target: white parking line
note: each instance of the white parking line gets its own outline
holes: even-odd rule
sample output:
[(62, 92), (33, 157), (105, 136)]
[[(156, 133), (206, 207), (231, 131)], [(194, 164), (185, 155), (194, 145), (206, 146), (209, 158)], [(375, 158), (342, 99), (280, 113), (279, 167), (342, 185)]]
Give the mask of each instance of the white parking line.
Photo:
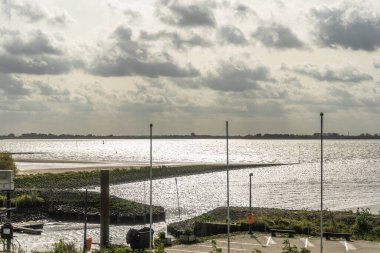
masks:
[(166, 248), (165, 251), (176, 251), (177, 253), (177, 251), (181, 252), (196, 253), (207, 253), (209, 252), (197, 251), (191, 251), (187, 250), (175, 249), (170, 249)]
[(271, 245), (269, 244), (275, 245), (273, 244), (277, 244), (272, 238), (271, 236), (267, 237), (269, 236), (265, 236), (267, 239), (266, 247), (267, 246)]
[(345, 248), (347, 252), (351, 250), (355, 250), (358, 249), (351, 244), (346, 241), (340, 241), (340, 242), (344, 247), (345, 245)]
[[(261, 246), (261, 244), (246, 243), (234, 242), (229, 242), (232, 244), (246, 245)], [(217, 242), (224, 243), (229, 243), (227, 241), (223, 241), (219, 240), (221, 241), (218, 240)]]
[(308, 238), (300, 238), (301, 241), (304, 242), (305, 246), (303, 247), (307, 248), (310, 247), (314, 247), (314, 244), (311, 243)]
[[(247, 249), (243, 249), (233, 248), (230, 247), (231, 250), (242, 251), (247, 251)], [(202, 245), (198, 245), (202, 247), (212, 248), (212, 246), (204, 245), (200, 244)], [(218, 248), (225, 249), (229, 249), (226, 247), (216, 247)]]

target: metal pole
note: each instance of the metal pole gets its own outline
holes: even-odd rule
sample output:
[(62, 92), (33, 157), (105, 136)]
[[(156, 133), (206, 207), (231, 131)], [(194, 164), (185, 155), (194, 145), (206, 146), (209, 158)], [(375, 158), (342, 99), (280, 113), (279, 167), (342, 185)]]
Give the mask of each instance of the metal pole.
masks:
[(181, 216), (180, 207), (179, 194), (178, 189), (177, 178), (175, 178), (176, 187), (177, 195), (178, 208), (179, 220)]
[(253, 173), (251, 173), (249, 174), (250, 180), (250, 184), (249, 188), (250, 186), (249, 197), (249, 212), (252, 213), (252, 184), (251, 179), (253, 175)]
[(87, 233), (87, 211), (88, 195), (88, 190), (86, 187), (85, 192), (85, 202), (84, 217), (85, 215), (84, 220), (85, 220), (84, 225), (84, 240), (83, 249), (83, 253), (86, 253), (87, 251), (87, 245), (86, 241)]
[(299, 157), (298, 162), (300, 165), (300, 144), (299, 146), (299, 152), (298, 152), (299, 154), (298, 159)]
[[(11, 193), (8, 189), (7, 194), (7, 207), (6, 216), (9, 223), (11, 223)], [(11, 252), (11, 239), (6, 239), (6, 244), (7, 252)]]
[(147, 198), (146, 197), (146, 181), (144, 181), (144, 225), (145, 225), (147, 220), (146, 217), (147, 216), (146, 211)]
[(230, 214), (229, 197), (229, 153), (228, 146), (229, 148), (228, 141), (229, 136), (228, 133), (228, 121), (226, 121), (226, 143), (227, 161), (227, 223), (228, 245), (228, 253), (230, 253)]
[(321, 204), (320, 221), (320, 252), (323, 253), (323, 114), (324, 116), (323, 112), (320, 113), (321, 127), (321, 136), (320, 134), (321, 140)]
[(152, 132), (153, 124), (150, 124), (150, 225), (149, 240), (149, 244), (150, 252), (152, 252), (152, 222), (153, 218), (152, 209)]
[[(253, 175), (253, 173), (250, 173), (249, 176), (250, 180), (248, 181), (250, 182), (249, 185), (249, 213), (252, 214), (252, 184), (251, 180)], [(249, 234), (252, 234), (252, 224), (249, 224)]]

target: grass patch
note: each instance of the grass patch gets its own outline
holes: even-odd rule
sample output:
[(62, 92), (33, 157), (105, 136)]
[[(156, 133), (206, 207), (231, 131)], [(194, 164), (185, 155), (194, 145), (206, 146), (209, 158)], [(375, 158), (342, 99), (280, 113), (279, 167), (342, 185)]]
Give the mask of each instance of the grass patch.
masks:
[[(32, 175), (23, 175), (15, 177), (15, 185), (19, 188), (31, 188), (65, 189), (82, 188), (88, 186), (100, 186), (100, 170), (95, 171), (86, 171), (57, 173), (48, 173)], [(153, 178), (155, 179), (205, 173), (209, 173), (217, 171), (222, 171), (226, 169), (225, 165), (189, 165), (187, 166), (162, 166), (153, 168)], [(116, 169), (110, 170), (110, 184), (117, 184), (140, 181), (148, 180), (150, 168), (148, 167), (130, 167), (132, 168)], [(230, 170), (237, 169), (251, 168), (258, 167), (277, 166), (283, 164), (267, 164), (263, 165), (257, 164), (245, 164), (243, 165), (230, 165)]]
[[(297, 234), (302, 234), (314, 236), (318, 236), (320, 232), (320, 212), (309, 210), (289, 210), (269, 208), (253, 208), (253, 212), (255, 216), (255, 221), (253, 225), (253, 231), (268, 232), (270, 228), (287, 229), (291, 229), (295, 230)], [(347, 211), (324, 211), (324, 232), (353, 233), (353, 239), (376, 240), (380, 240), (380, 215), (370, 214), (368, 209), (363, 209), (357, 212)], [(194, 218), (181, 222), (169, 224), (168, 229), (169, 231), (194, 229), (196, 222), (226, 223), (226, 217), (227, 211), (225, 207), (220, 207)], [(242, 229), (248, 230), (246, 223), (246, 216), (249, 210), (248, 208), (236, 207), (230, 207), (230, 217), (232, 223), (241, 224)]]

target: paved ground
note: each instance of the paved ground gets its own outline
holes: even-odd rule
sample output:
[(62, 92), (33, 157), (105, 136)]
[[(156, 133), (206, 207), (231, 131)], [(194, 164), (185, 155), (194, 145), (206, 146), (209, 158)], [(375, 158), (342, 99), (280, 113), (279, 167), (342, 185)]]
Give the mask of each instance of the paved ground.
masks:
[[(282, 238), (276, 237), (273, 238), (268, 235), (261, 234), (257, 234), (257, 237), (251, 237), (247, 234), (233, 235), (230, 241), (230, 252), (235, 253), (254, 252), (255, 248), (265, 253), (281, 253), (283, 246), (282, 244), (284, 240), (289, 238), (280, 237)], [(347, 242), (343, 240), (333, 240), (329, 241), (323, 240), (323, 248), (325, 253), (342, 253), (346, 252), (363, 253), (380, 253), (380, 242), (356, 241)], [(164, 249), (169, 253), (209, 253), (212, 249), (211, 241), (206, 241), (208, 242), (190, 245), (179, 245)], [(308, 248), (313, 253), (320, 252), (320, 238), (313, 238), (297, 237), (289, 239), (291, 245), (295, 245), (299, 248), (304, 247)], [(222, 248), (222, 252), (227, 252), (227, 239), (216, 239), (217, 247)]]

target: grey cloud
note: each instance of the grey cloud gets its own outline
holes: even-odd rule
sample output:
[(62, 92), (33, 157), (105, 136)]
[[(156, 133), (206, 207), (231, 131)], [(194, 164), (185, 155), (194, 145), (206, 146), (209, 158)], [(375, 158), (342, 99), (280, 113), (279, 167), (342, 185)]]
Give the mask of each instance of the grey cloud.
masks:
[(336, 110), (339, 110), (340, 108), (344, 108), (347, 110), (348, 108), (352, 108), (369, 107), (374, 106), (368, 104), (368, 98), (364, 99), (367, 101), (359, 101), (361, 100), (360, 96), (356, 95), (356, 96), (353, 95), (346, 89), (341, 88), (337, 87), (328, 87), (328, 92), (331, 96), (332, 97), (330, 101), (331, 105), (330, 107), (335, 107)]
[(205, 40), (200, 36), (198, 35), (191, 35), (186, 38), (175, 32), (171, 32), (161, 31), (157, 33), (149, 33), (142, 31), (140, 34), (140, 39), (148, 41), (153, 41), (158, 40), (162, 38), (170, 40), (170, 41), (175, 47), (179, 49), (183, 49), (189, 46), (190, 47), (197, 47), (195, 46), (203, 47), (207, 47), (211, 45), (212, 44)]
[(136, 58), (142, 59), (146, 59), (147, 55), (147, 51), (145, 46), (141, 45), (137, 42), (132, 40), (132, 31), (129, 27), (125, 26), (120, 26), (116, 28), (111, 37), (115, 38), (118, 49), (120, 49), (129, 56)]
[(10, 18), (14, 16), (21, 17), (25, 18), (27, 21), (35, 23), (44, 20), (51, 24), (57, 24), (63, 26), (72, 21), (72, 19), (69, 14), (65, 11), (60, 10), (52, 11), (44, 8), (36, 2), (29, 1), (25, 0), (4, 0), (0, 2), (0, 7), (5, 14)]
[(360, 2), (349, 4), (353, 2), (344, 2), (338, 7), (333, 7), (313, 8), (311, 11), (311, 15), (314, 19), (316, 23), (315, 24), (314, 34), (317, 42), (323, 46), (332, 47), (340, 46), (344, 48), (350, 48), (354, 50), (358, 50), (373, 51), (380, 47), (380, 16), (370, 9), (364, 10)]
[(25, 17), (28, 21), (33, 22), (37, 22), (47, 17), (47, 13), (37, 4), (29, 1), (21, 1), (13, 0), (9, 1), (5, 0), (0, 2), (3, 11), (10, 19), (15, 13), (15, 15)]
[(122, 57), (120, 56), (113, 59), (106, 57), (101, 58), (90, 67), (90, 72), (96, 75), (105, 76), (129, 76), (138, 75), (150, 77), (155, 78), (162, 76), (177, 77), (189, 77), (196, 76), (200, 73), (190, 65), (185, 68), (179, 67), (177, 64), (169, 62), (151, 61), (142, 61), (138, 59), (130, 57)]
[(235, 15), (238, 17), (242, 17), (245, 18), (251, 16), (257, 16), (257, 13), (252, 9), (248, 6), (244, 4), (238, 3), (240, 4), (237, 4), (233, 7), (235, 11)]
[(124, 11), (123, 14), (131, 21), (135, 21), (141, 18), (141, 14), (135, 11), (128, 9)]
[(163, 52), (160, 57), (153, 55), (149, 55), (148, 46), (133, 40), (132, 30), (128, 27), (124, 26), (119, 26), (112, 34), (111, 38), (115, 39), (116, 46), (112, 46), (112, 50), (106, 51), (95, 59), (88, 69), (89, 72), (101, 76), (132, 76), (139, 75), (154, 78), (162, 76), (177, 77), (187, 77), (199, 75), (199, 71), (189, 64), (183, 68), (174, 62), (169, 55)]
[(300, 65), (296, 65), (291, 69), (297, 73), (302, 74), (313, 78), (320, 81), (335, 82), (342, 82), (359, 83), (364, 81), (373, 80), (373, 78), (371, 75), (364, 73), (357, 69), (351, 66), (333, 67), (329, 65), (325, 65), (323, 69), (320, 69), (317, 65), (311, 64), (304, 64)]
[(178, 2), (175, 2), (168, 5), (167, 1), (161, 1), (164, 3), (160, 7), (164, 6), (168, 8), (169, 12), (169, 16), (166, 15), (166, 13), (160, 13), (160, 17), (163, 22), (173, 25), (194, 27), (198, 26), (215, 27), (216, 23), (214, 15), (212, 10), (209, 5), (205, 3), (189, 5), (178, 4)]
[(57, 96), (69, 96), (70, 94), (70, 92), (66, 89), (63, 90), (56, 87), (52, 85), (40, 81), (36, 81), (32, 83), (34, 84), (33, 85), (38, 88), (39, 93), (44, 96), (50, 96), (48, 97)]
[(219, 33), (221, 37), (223, 40), (228, 42), (229, 43), (237, 45), (242, 45), (246, 43), (247, 41), (244, 35), (240, 29), (234, 26), (223, 26), (222, 28), (221, 26)]
[(248, 90), (257, 89), (261, 89), (259, 82), (262, 81), (274, 81), (274, 79), (270, 77), (270, 71), (267, 67), (263, 66), (257, 66), (253, 68), (249, 68), (245, 66), (235, 66), (231, 64), (226, 63), (222, 63), (221, 65), (215, 74), (210, 74), (202, 80), (205, 86), (215, 90), (228, 91), (242, 92)]
[(238, 14), (244, 14), (250, 11), (251, 9), (247, 6), (243, 4), (239, 4), (235, 6), (235, 9)]
[(62, 50), (55, 46), (46, 34), (39, 30), (32, 33), (31, 38), (25, 39), (20, 36), (16, 37), (15, 35), (11, 40), (6, 40), (3, 46), (6, 51), (11, 54), (23, 54), (30, 55), (49, 54), (53, 54), (58, 55), (62, 54)]
[(81, 62), (69, 60), (62, 57), (41, 56), (29, 57), (25, 57), (17, 56), (6, 54), (0, 54), (0, 73), (14, 73), (33, 74), (38, 75), (49, 74), (54, 75), (67, 73), (75, 67), (81, 66)]
[(26, 88), (22, 80), (16, 78), (11, 75), (7, 74), (0, 74), (0, 90), (2, 90), (6, 95), (13, 96), (22, 96), (29, 95), (30, 91)]
[(65, 26), (70, 23), (73, 22), (73, 18), (69, 15), (67, 11), (63, 10), (61, 11), (56, 11), (48, 18), (48, 22), (53, 25), (64, 26)]
[(380, 59), (379, 58), (375, 58), (374, 60), (373, 58), (373, 67), (377, 69), (379, 69), (380, 67)]
[(119, 40), (128, 41), (130, 41), (132, 37), (132, 29), (127, 26), (120, 26), (115, 29), (114, 34)]
[(287, 27), (280, 24), (273, 23), (273, 24), (266, 25), (258, 27), (252, 35), (254, 38), (258, 39), (261, 43), (267, 47), (271, 47), (279, 49), (304, 48), (303, 42), (299, 40), (297, 36)]

